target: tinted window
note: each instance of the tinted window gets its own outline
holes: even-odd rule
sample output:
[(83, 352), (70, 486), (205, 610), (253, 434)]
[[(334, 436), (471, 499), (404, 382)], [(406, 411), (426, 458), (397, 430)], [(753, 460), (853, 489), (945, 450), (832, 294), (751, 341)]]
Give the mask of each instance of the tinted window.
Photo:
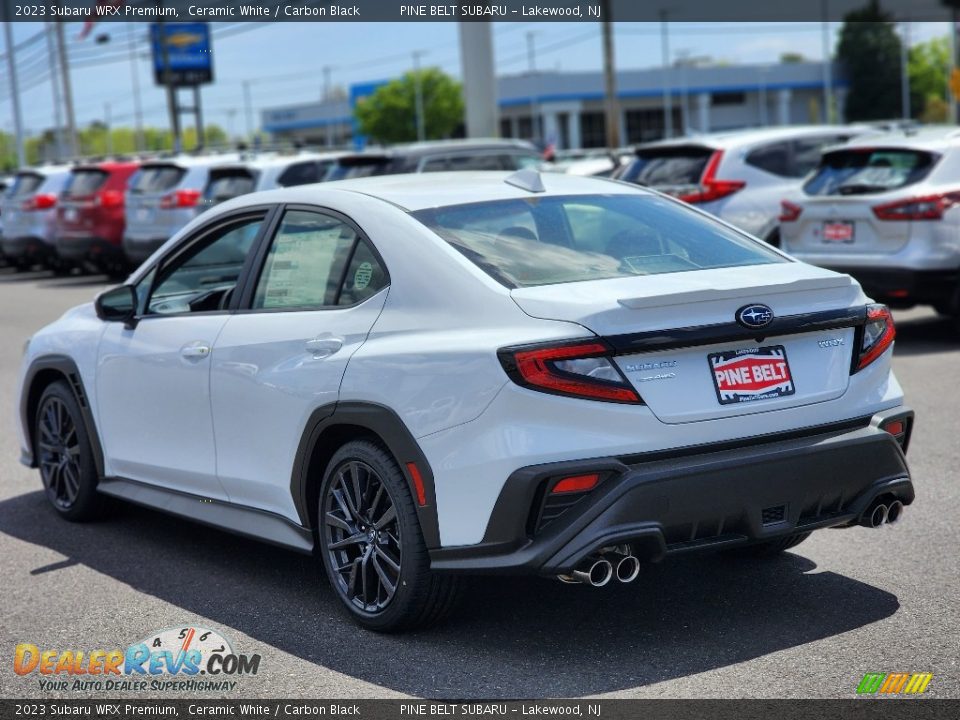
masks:
[(931, 153), (906, 149), (859, 148), (826, 153), (813, 177), (804, 185), (804, 191), (810, 195), (846, 195), (879, 193), (907, 186), (920, 181), (927, 176), (940, 156)]
[(330, 170), (326, 180), (338, 180), (384, 174), (390, 166), (390, 159), (382, 157), (356, 157), (339, 160)]
[(422, 210), (412, 214), (487, 273), (510, 288), (714, 268), (785, 262), (780, 256), (758, 243), (668, 199), (652, 195), (583, 196), (552, 197), (486, 202)]
[(791, 144), (787, 142), (778, 142), (761, 146), (749, 152), (745, 159), (747, 164), (778, 176), (790, 178), (793, 174), (791, 167)]
[(262, 224), (263, 217), (259, 216), (230, 223), (212, 232), (162, 266), (148, 304), (148, 314), (165, 314), (214, 310), (225, 307)]
[(92, 169), (71, 171), (64, 189), (64, 194), (68, 196), (86, 196), (91, 195), (97, 191), (105, 182), (109, 175), (104, 171)]
[(638, 152), (636, 160), (632, 161), (619, 178), (623, 180), (649, 186), (683, 186), (699, 184), (703, 171), (713, 151), (707, 148), (697, 147), (678, 147), (674, 148), (650, 150)]
[(323, 213), (294, 210), (286, 213), (271, 246), (257, 285), (253, 307), (265, 309), (315, 309), (339, 305), (349, 305), (364, 299), (382, 287), (384, 274), (379, 263), (362, 242), (352, 227), (338, 218)]
[(172, 188), (177, 185), (186, 173), (185, 169), (175, 165), (165, 164), (161, 165), (144, 165), (136, 175), (131, 179), (130, 191), (137, 194), (163, 192)]
[(846, 136), (829, 136), (825, 137), (798, 139), (793, 144), (793, 150), (792, 177), (800, 178), (806, 176), (816, 168), (820, 161), (823, 149), (830, 146), (845, 142), (849, 138)]
[(320, 166), (315, 161), (308, 161), (306, 162), (299, 162), (291, 165), (282, 172), (278, 178), (278, 185), (286, 187), (319, 182), (323, 179), (326, 169), (321, 170)]
[(210, 178), (204, 191), (203, 199), (205, 205), (213, 205), (254, 191), (256, 183), (255, 173), (245, 169), (233, 169), (211, 170)]
[(19, 173), (16, 177), (8, 193), (10, 197), (22, 197), (31, 195), (38, 191), (45, 179), (43, 175), (32, 173)]

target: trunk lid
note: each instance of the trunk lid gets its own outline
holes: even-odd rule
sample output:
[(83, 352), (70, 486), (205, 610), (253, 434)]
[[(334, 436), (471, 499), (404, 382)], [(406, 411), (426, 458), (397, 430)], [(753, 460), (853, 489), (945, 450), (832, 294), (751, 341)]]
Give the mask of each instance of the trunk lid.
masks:
[(902, 192), (892, 196), (888, 193), (877, 196), (823, 196), (806, 198), (803, 202), (803, 209), (797, 221), (785, 225), (781, 232), (786, 241), (786, 251), (802, 253), (828, 253), (840, 255), (870, 253), (891, 254), (900, 251), (909, 241), (912, 223), (908, 220), (879, 220), (873, 210), (874, 207), (894, 200), (904, 196)]
[[(801, 406), (837, 398), (847, 391), (855, 332), (849, 327), (770, 336), (761, 330), (747, 338), (727, 340), (739, 309), (749, 305), (767, 305), (777, 318), (846, 309), (862, 303), (861, 289), (847, 276), (795, 262), (752, 267), (739, 267), (513, 289), (511, 293), (516, 303), (532, 317), (576, 322), (621, 348), (614, 360), (651, 410), (664, 423), (685, 423)], [(629, 337), (640, 334), (650, 342), (632, 349)], [(696, 326), (699, 339), (687, 341), (680, 339)], [(669, 349), (657, 349), (656, 343), (676, 340)]]

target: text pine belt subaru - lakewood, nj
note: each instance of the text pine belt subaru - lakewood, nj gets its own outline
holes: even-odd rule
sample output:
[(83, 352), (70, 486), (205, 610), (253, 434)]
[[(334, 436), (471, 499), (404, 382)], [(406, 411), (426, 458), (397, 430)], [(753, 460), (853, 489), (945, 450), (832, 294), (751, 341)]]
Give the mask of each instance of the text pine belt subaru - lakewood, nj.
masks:
[(451, 606), (463, 573), (531, 574), (596, 585), (634, 580), (643, 562), (691, 550), (724, 549), (761, 556), (793, 547), (818, 528), (894, 523), (915, 496), (905, 457), (914, 418), (890, 369), (894, 328), (888, 308), (873, 303), (849, 276), (801, 263), (697, 209), (650, 190), (614, 181), (524, 171), (383, 176), (255, 193), (221, 203), (183, 227), (127, 280), (36, 333), (26, 348), (20, 380), (20, 431), (23, 462), (39, 468), (51, 505), (67, 520), (95, 515), (102, 495), (118, 497), (318, 556), (344, 607), (368, 629), (395, 630), (437, 621)]

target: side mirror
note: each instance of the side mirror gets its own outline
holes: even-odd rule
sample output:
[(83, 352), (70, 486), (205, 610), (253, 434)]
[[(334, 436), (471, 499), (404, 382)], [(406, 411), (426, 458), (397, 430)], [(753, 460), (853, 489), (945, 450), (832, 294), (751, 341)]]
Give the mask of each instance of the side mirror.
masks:
[(122, 285), (103, 292), (95, 298), (95, 307), (97, 315), (101, 320), (116, 322), (132, 323), (136, 315), (138, 301), (135, 287), (128, 285)]

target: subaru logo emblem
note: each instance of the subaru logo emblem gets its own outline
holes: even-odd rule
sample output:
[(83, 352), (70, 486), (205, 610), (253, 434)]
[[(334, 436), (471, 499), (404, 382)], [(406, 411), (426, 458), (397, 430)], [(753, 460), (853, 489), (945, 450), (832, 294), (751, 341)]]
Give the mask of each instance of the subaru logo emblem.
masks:
[(762, 304), (752, 304), (740, 308), (736, 313), (735, 317), (737, 322), (744, 327), (751, 329), (757, 329), (765, 327), (771, 323), (774, 318), (774, 314), (770, 307)]

